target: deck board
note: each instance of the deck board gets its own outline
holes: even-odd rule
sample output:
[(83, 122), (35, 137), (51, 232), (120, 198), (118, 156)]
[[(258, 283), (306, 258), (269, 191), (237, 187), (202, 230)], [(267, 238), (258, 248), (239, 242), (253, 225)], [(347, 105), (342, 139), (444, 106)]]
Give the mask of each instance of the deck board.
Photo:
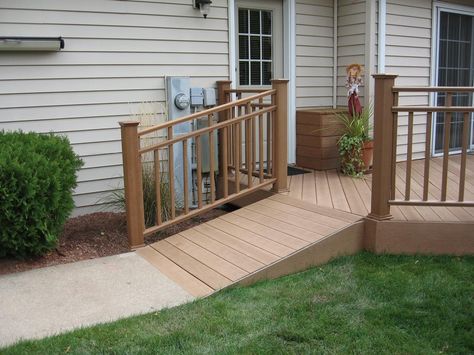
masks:
[[(315, 205), (362, 216), (366, 216), (370, 209), (371, 197), (371, 174), (365, 175), (360, 178), (350, 178), (335, 170), (313, 171), (313, 174), (304, 174), (304, 184), (290, 184), (299, 190), (290, 194), (295, 198), (308, 195), (310, 197), (298, 199), (307, 202), (313, 199), (313, 184), (316, 191), (316, 201)], [(392, 206), (391, 211), (395, 220), (446, 222), (467, 221), (472, 221), (474, 216), (474, 207), (408, 206)], [(442, 157), (435, 157), (430, 160), (429, 199), (439, 200), (441, 195)], [(449, 157), (448, 185), (447, 196), (449, 200), (457, 200), (459, 191), (459, 180), (460, 158), (458, 154)], [(411, 194), (413, 199), (421, 199), (423, 194), (424, 158), (412, 161), (411, 188)], [(466, 168), (465, 200), (474, 200), (474, 155), (468, 154)], [(396, 169), (396, 199), (404, 199), (405, 190), (406, 162), (398, 162)], [(268, 199), (274, 199), (273, 195)]]
[(232, 248), (201, 233), (195, 229), (190, 229), (185, 231), (180, 232), (180, 235), (200, 246), (221, 257), (231, 263), (248, 272), (252, 272), (264, 266), (264, 264)]
[(195, 296), (205, 296), (245, 278), (282, 260), (338, 231), (357, 223), (359, 217), (346, 212), (339, 212), (281, 195), (274, 200), (257, 202), (184, 231), (140, 249), (136, 252), (154, 265), (164, 274)]
[(186, 271), (169, 259), (151, 247), (144, 247), (146, 248), (141, 248), (136, 251), (138, 255), (139, 255), (163, 272), (167, 276), (195, 297), (201, 297), (209, 294), (213, 292), (213, 289)]
[(291, 225), (277, 219), (263, 215), (254, 213), (253, 211), (247, 210), (241, 210), (234, 212), (238, 215), (259, 223), (265, 226), (276, 229), (282, 232), (287, 234), (309, 242), (315, 241), (320, 239), (322, 235), (302, 228)]
[(177, 234), (165, 239), (177, 248), (186, 253), (203, 264), (215, 270), (219, 270), (220, 274), (233, 281), (235, 281), (244, 276), (247, 273), (242, 269), (217, 255), (211, 252), (179, 234)]
[(229, 214), (221, 217), (227, 222), (232, 223), (264, 237), (286, 246), (292, 249), (298, 249), (305, 246), (307, 243), (302, 239), (297, 238), (256, 222), (239, 216), (235, 214)]

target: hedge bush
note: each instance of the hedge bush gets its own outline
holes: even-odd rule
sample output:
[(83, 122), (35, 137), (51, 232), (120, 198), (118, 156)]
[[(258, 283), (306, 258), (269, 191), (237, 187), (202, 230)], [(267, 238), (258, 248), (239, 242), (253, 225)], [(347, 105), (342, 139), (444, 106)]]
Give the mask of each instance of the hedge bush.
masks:
[(0, 131), (0, 256), (14, 256), (20, 258), (41, 255), (55, 247), (62, 227), (73, 208), (72, 190), (76, 187), (76, 172), (82, 165), (82, 161), (73, 151), (67, 138), (50, 134), (46, 134)]

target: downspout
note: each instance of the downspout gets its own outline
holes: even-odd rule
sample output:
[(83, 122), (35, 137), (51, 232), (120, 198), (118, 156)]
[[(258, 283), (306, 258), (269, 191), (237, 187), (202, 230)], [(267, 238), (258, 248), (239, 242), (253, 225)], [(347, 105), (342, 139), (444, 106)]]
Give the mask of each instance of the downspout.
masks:
[(338, 5), (338, 0), (333, 0), (333, 96), (332, 101), (333, 105), (333, 109), (337, 109), (337, 79), (338, 49), (338, 19), (337, 17), (338, 13), (337, 9)]
[(236, 81), (236, 65), (235, 32), (235, 0), (228, 0), (228, 32), (229, 54), (229, 80), (232, 81), (231, 86), (232, 89), (235, 89), (237, 84)]
[(385, 73), (385, 51), (386, 29), (386, 0), (379, 0), (378, 17), (378, 60), (377, 65), (378, 63), (377, 73)]

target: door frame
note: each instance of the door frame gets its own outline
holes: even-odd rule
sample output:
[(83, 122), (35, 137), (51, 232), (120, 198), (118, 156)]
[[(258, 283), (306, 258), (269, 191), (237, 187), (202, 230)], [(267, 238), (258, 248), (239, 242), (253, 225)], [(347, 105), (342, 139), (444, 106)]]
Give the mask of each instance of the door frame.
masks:
[[(434, 1), (432, 11), (432, 28), (431, 49), (431, 65), (430, 80), (431, 86), (437, 86), (438, 78), (438, 68), (439, 46), (439, 16), (442, 11), (474, 16), (474, 8), (472, 7), (438, 1)], [(431, 156), (440, 156), (444, 153), (436, 153), (435, 149), (436, 127), (436, 115), (433, 115), (432, 121), (431, 144)], [(474, 118), (471, 113), (471, 132), (469, 138), (468, 151), (474, 151), (474, 144), (471, 144), (474, 136)], [(436, 106), (436, 93), (429, 94), (429, 106)], [(449, 154), (458, 154), (462, 151), (460, 149), (455, 151), (450, 151)], [(474, 93), (473, 95), (473, 103), (474, 101)]]
[[(296, 23), (296, 9), (295, 0), (282, 0), (283, 20), (283, 77), (289, 79), (288, 90), (288, 163), (293, 165), (296, 161)], [(229, 78), (232, 82), (231, 87), (235, 90), (237, 81), (236, 72), (236, 28), (235, 0), (228, 0), (228, 30), (229, 52)]]

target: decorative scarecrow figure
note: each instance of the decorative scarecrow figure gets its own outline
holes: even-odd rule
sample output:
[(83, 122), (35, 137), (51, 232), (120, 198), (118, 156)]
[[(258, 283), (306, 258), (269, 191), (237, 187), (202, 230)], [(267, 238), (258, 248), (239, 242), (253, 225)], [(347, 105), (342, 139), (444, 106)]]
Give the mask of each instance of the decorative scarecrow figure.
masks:
[(362, 107), (358, 96), (359, 90), (359, 85), (362, 85), (362, 73), (363, 69), (360, 64), (350, 64), (346, 69), (347, 77), (345, 86), (349, 89), (347, 94), (348, 98), (348, 107), (350, 116), (360, 115), (362, 111)]

